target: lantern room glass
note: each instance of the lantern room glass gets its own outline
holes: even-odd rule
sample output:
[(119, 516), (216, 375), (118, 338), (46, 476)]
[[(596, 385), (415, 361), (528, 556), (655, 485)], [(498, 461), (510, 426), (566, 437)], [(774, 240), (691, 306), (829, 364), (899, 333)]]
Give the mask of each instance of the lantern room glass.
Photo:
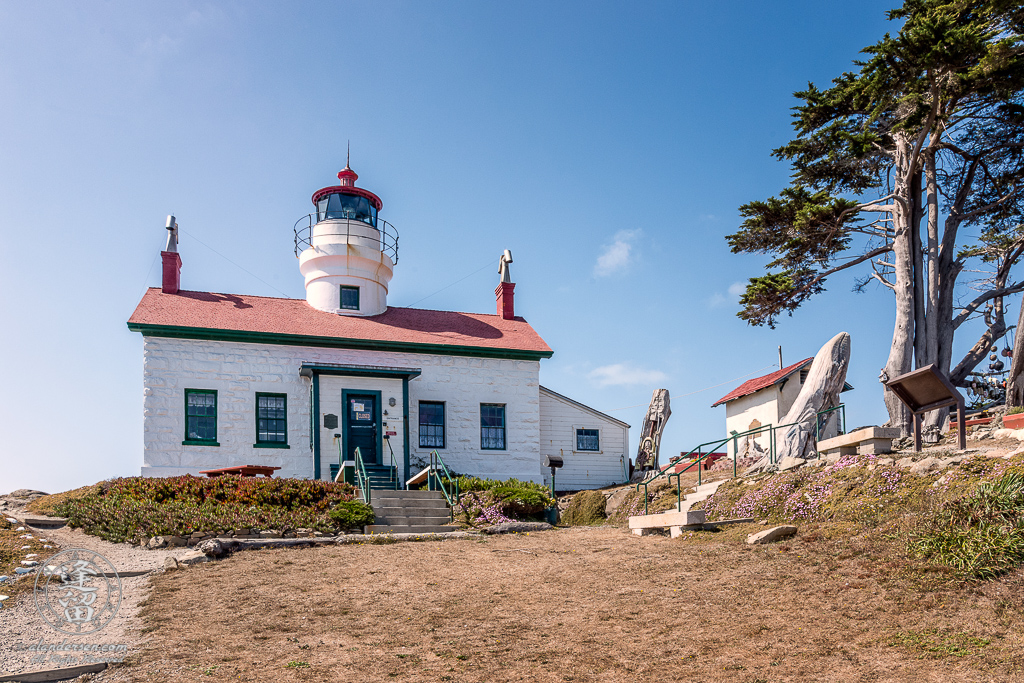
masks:
[(377, 228), (377, 207), (365, 197), (351, 194), (339, 193), (334, 193), (322, 198), (317, 202), (317, 221), (336, 219), (356, 220)]

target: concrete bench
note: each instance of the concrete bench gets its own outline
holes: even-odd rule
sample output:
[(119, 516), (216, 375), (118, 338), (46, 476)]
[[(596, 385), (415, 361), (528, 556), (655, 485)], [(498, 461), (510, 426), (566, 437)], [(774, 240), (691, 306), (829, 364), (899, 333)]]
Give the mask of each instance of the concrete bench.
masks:
[(900, 430), (895, 428), (875, 427), (868, 427), (851, 433), (819, 441), (817, 447), (818, 452), (828, 455), (835, 454), (843, 455), (864, 454), (880, 454), (892, 452), (892, 440), (900, 438)]

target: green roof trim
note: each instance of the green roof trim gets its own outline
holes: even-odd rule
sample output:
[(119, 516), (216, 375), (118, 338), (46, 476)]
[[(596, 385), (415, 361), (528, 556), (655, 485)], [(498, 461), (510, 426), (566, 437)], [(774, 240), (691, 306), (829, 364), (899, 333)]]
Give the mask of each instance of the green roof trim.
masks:
[(128, 322), (129, 331), (138, 332), (144, 336), (264, 344), (385, 351), (409, 353), (536, 361), (553, 356), (553, 351), (538, 351), (455, 345), (451, 344), (429, 344), (315, 336), (175, 326), (143, 324)]

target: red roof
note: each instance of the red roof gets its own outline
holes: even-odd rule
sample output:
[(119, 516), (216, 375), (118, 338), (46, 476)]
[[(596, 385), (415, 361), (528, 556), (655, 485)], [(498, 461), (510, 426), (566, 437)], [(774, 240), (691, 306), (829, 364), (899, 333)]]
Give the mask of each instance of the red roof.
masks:
[(300, 338), (287, 343), (302, 344), (304, 337), (314, 343), (320, 338), (342, 348), (349, 342), (360, 342), (363, 349), (379, 341), (382, 347), (400, 349), (410, 345), (439, 345), (477, 348), (501, 356), (503, 351), (520, 352), (539, 357), (550, 357), (552, 350), (524, 319), (519, 317), (510, 320), (494, 315), (389, 307), (385, 313), (370, 317), (343, 316), (314, 309), (304, 300), (202, 292), (180, 291), (176, 294), (166, 294), (159, 288), (149, 288), (128, 322), (130, 329), (157, 336), (191, 336), (181, 331), (193, 330), (253, 333), (256, 339), (273, 339)]
[(775, 372), (756, 378), (748, 380), (710, 406), (715, 407), (721, 404), (729, 402), (754, 393), (781, 381), (813, 360), (813, 356)]

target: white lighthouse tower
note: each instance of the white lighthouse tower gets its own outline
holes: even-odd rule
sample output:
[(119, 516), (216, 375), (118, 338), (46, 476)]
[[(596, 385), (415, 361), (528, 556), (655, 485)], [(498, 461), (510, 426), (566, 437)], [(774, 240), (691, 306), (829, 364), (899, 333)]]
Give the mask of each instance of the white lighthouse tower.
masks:
[(349, 166), (348, 160), (345, 168), (338, 173), (339, 184), (322, 188), (312, 195), (315, 212), (297, 222), (295, 228), (295, 251), (305, 283), (307, 303), (317, 309), (342, 315), (371, 316), (386, 312), (388, 287), (398, 256), (398, 232), (378, 215), (383, 203), (373, 192), (354, 186), (358, 176)]

